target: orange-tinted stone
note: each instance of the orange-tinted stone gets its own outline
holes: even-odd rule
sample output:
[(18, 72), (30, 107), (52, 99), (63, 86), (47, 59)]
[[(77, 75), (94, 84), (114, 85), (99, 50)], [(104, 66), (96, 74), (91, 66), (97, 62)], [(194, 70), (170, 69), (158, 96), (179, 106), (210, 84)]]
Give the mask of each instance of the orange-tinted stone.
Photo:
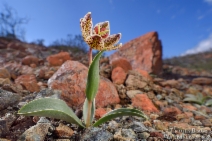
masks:
[(113, 69), (117, 67), (121, 67), (126, 73), (130, 70), (132, 70), (132, 67), (129, 61), (124, 58), (120, 58), (111, 62), (112, 68)]
[(67, 52), (60, 52), (60, 53), (52, 55), (48, 57), (47, 56), (47, 60), (50, 66), (58, 66), (62, 65), (65, 61), (70, 60), (71, 60), (70, 54)]
[(103, 108), (98, 108), (97, 110), (96, 108), (95, 114), (95, 118), (98, 119), (102, 117), (104, 116), (102, 115), (105, 115), (107, 113), (105, 109)]
[(18, 77), (15, 81), (16, 84), (20, 84), (27, 90), (31, 92), (38, 92), (40, 89), (37, 83), (37, 81), (35, 75), (32, 75), (28, 74), (26, 75), (22, 75)]
[(9, 78), (9, 80), (11, 76), (10, 75), (9, 71), (8, 70), (4, 68), (0, 68), (0, 78)]
[(31, 55), (27, 56), (22, 59), (22, 64), (25, 65), (31, 66), (31, 64), (33, 64), (37, 66), (39, 63), (39, 59), (38, 58)]
[(148, 97), (146, 94), (136, 94), (132, 99), (132, 106), (136, 107), (144, 111), (151, 112), (159, 112), (157, 108), (156, 108), (152, 102)]
[(117, 67), (113, 69), (112, 72), (112, 76), (111, 76), (113, 83), (118, 84), (119, 84), (119, 85), (124, 83), (126, 79), (127, 73), (125, 73), (125, 72), (121, 67)]
[(163, 114), (167, 114), (174, 113), (177, 115), (177, 114), (181, 114), (182, 113), (181, 110), (180, 110), (176, 107), (167, 107), (169, 108), (165, 108), (163, 112), (165, 113)]

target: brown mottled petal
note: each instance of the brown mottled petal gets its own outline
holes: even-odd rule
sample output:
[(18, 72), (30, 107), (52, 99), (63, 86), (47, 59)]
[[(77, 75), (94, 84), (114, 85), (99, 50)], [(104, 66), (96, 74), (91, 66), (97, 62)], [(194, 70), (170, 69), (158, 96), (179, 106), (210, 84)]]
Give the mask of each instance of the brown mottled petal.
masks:
[(117, 33), (119, 34), (114, 34), (107, 37), (104, 41), (104, 43), (105, 47), (109, 46), (113, 46), (114, 44), (118, 43), (121, 38), (121, 33)]
[(80, 23), (83, 39), (84, 37), (84, 41), (88, 36), (90, 36), (92, 32), (92, 28), (93, 24), (92, 23), (91, 12), (89, 12), (83, 17), (85, 18), (80, 19)]
[(106, 22), (101, 22), (100, 25), (101, 28), (110, 28), (110, 26), (109, 21), (104, 21)]
[(104, 49), (109, 51), (110, 50), (115, 50), (121, 47), (122, 47), (122, 43), (118, 44), (110, 46), (105, 46), (105, 48)]
[(97, 34), (101, 36), (103, 38), (105, 38), (109, 36), (110, 32), (109, 21), (104, 21), (106, 22), (102, 22), (95, 25), (93, 30), (93, 34)]
[(97, 33), (96, 35), (88, 36), (85, 41), (86, 41), (89, 46), (93, 49), (100, 50), (100, 51), (104, 49), (104, 43), (102, 37), (101, 39), (101, 35), (100, 37)]

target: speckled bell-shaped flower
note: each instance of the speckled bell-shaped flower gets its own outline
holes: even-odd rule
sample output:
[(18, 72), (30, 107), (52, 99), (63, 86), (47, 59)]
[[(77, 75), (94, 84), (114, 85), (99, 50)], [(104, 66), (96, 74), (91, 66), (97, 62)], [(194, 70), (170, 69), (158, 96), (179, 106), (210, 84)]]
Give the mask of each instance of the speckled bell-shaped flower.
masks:
[(84, 17), (85, 18), (80, 19), (80, 23), (82, 34), (83, 37), (85, 41), (92, 49), (100, 50), (114, 50), (119, 48), (123, 45), (120, 43), (121, 44), (117, 44), (119, 41), (121, 37), (121, 33), (116, 34), (112, 35), (110, 35), (110, 26), (109, 21), (101, 22), (95, 25), (93, 29), (92, 25), (93, 26), (92, 22), (91, 13), (92, 12), (88, 12)]

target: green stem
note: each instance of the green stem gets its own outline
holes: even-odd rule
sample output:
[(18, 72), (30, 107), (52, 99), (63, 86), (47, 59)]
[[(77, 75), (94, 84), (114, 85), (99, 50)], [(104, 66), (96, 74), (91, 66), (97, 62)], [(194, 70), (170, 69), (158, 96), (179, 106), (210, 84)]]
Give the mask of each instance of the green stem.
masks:
[[(91, 118), (91, 113), (92, 105), (92, 101), (88, 101), (88, 108), (87, 117), (86, 121), (87, 119), (86, 123), (86, 127), (89, 127), (91, 123), (90, 124)], [(89, 66), (91, 65), (92, 61), (92, 49), (90, 46), (88, 54)]]
[(92, 105), (92, 101), (88, 101), (88, 109), (87, 116), (86, 127), (88, 128), (89, 127), (91, 123), (90, 124), (91, 118), (91, 111)]

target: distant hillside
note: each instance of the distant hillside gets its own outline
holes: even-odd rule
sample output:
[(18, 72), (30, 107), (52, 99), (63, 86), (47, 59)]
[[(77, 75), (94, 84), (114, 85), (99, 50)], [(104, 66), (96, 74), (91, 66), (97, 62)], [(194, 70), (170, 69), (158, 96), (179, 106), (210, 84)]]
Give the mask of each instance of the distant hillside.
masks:
[(212, 50), (205, 52), (196, 54), (188, 55), (179, 57), (175, 57), (167, 59), (165, 59), (163, 60), (164, 64), (176, 66), (179, 66), (191, 69), (193, 69), (201, 71), (201, 70), (212, 71)]

